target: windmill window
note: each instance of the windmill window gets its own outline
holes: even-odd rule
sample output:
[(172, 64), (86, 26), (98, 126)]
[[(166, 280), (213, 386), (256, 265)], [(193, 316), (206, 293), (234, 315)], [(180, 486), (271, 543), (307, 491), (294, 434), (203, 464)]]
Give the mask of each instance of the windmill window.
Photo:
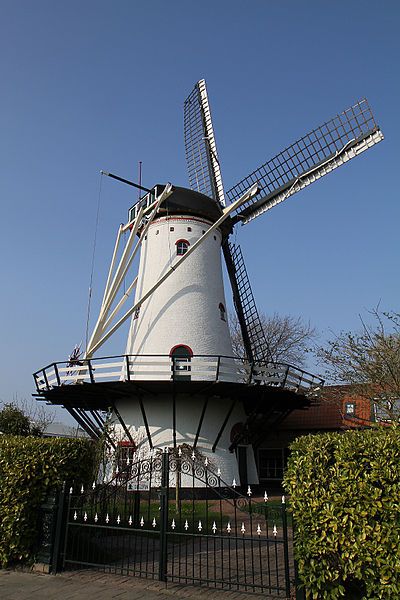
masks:
[(192, 228), (191, 227), (187, 227), (187, 231), (190, 232), (192, 231)]
[(221, 320), (226, 321), (226, 310), (223, 304), (221, 303), (219, 304), (219, 308), (220, 316)]
[(189, 245), (190, 245), (188, 241), (183, 239), (181, 239), (176, 241), (176, 252), (178, 256), (180, 256), (184, 254), (188, 251)]
[(173, 232), (174, 231), (174, 227), (170, 227), (170, 231)]
[(205, 233), (205, 230), (202, 230), (202, 235), (206, 234)]
[(217, 238), (214, 234), (214, 240), (218, 239)]
[(159, 230), (156, 230), (156, 235), (160, 234), (159, 233)]

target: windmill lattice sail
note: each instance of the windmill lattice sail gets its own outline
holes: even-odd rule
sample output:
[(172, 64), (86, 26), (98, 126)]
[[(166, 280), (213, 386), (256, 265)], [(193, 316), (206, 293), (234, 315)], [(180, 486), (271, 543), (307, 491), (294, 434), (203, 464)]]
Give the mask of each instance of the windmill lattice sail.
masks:
[(383, 139), (383, 135), (376, 123), (367, 99), (363, 99), (303, 137), (252, 172), (229, 190), (227, 196), (231, 202), (253, 183), (258, 182), (261, 191), (258, 196), (237, 211), (236, 219), (247, 223), (289, 197), (379, 142)]
[(223, 206), (225, 206), (224, 190), (212, 122), (205, 80), (200, 80), (196, 85), (184, 103), (184, 129), (185, 149), (190, 187), (195, 190), (215, 199)]

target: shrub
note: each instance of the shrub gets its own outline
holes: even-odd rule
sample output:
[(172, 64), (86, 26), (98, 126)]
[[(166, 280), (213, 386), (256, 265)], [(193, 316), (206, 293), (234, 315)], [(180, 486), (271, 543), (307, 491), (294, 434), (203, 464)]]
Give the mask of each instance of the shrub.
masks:
[(39, 508), (48, 494), (61, 487), (63, 480), (71, 481), (75, 479), (85, 481), (92, 477), (94, 462), (94, 444), (88, 440), (64, 439), (46, 439), (27, 437), (0, 435), (0, 566), (4, 567), (32, 560), (38, 536)]
[(283, 486), (291, 497), (291, 508), (296, 525), (295, 540), (295, 557), (298, 563), (299, 577), (305, 588), (307, 598), (318, 599), (355, 598), (400, 599), (400, 428), (389, 427), (373, 430), (323, 434), (299, 438), (291, 445), (291, 454)]

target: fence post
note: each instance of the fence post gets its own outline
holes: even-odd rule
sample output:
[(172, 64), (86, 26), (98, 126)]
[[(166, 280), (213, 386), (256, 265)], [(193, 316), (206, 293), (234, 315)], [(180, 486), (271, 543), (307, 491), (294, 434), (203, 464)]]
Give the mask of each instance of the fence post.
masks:
[(53, 548), (51, 571), (53, 574), (57, 573), (60, 569), (60, 560), (61, 556), (60, 553), (65, 532), (65, 507), (66, 485), (65, 480), (61, 489), (58, 495), (58, 504), (57, 517), (55, 527), (55, 532)]
[(62, 489), (46, 498), (45, 502), (41, 506), (41, 520), (40, 545), (37, 557), (37, 561), (46, 567), (46, 571), (55, 574), (59, 569), (60, 551), (63, 534), (65, 495), (65, 481)]
[(160, 543), (159, 566), (159, 581), (167, 581), (167, 539), (168, 517), (168, 503), (169, 481), (169, 453), (168, 448), (164, 448), (162, 459), (162, 474), (160, 494)]
[(285, 578), (285, 582), (286, 594), (289, 598), (290, 592), (290, 579), (289, 564), (288, 541), (288, 535), (287, 518), (286, 505), (284, 495), (282, 498), (281, 510), (284, 540), (284, 560)]

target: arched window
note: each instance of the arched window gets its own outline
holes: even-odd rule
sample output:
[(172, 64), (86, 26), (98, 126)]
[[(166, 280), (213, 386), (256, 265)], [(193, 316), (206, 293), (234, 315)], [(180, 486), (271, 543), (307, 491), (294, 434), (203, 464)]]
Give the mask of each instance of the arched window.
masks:
[(176, 252), (178, 256), (182, 255), (186, 253), (190, 245), (188, 241), (183, 239), (179, 239), (181, 240), (176, 241), (176, 246), (177, 250)]
[(172, 361), (171, 369), (172, 373), (172, 379), (182, 381), (190, 381), (191, 377), (189, 373), (191, 370), (190, 364), (193, 352), (189, 346), (183, 345), (177, 345), (171, 349), (170, 354)]
[(220, 316), (221, 320), (226, 321), (226, 311), (224, 306), (221, 302), (219, 305)]

